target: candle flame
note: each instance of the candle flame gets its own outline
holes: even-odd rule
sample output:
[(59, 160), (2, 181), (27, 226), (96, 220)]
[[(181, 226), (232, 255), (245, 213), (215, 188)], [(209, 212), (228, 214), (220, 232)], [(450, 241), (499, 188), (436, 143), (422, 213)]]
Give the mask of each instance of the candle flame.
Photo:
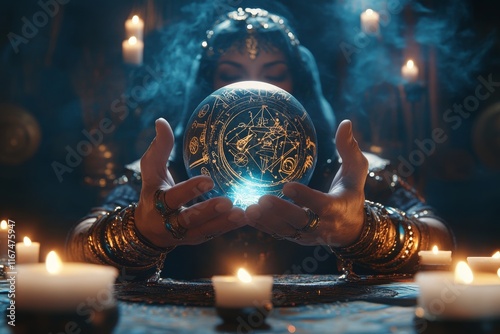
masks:
[(135, 45), (137, 42), (137, 38), (134, 36), (133, 36), (128, 39), (128, 43), (131, 45)]
[(46, 270), (51, 274), (56, 274), (60, 272), (62, 268), (62, 262), (61, 260), (55, 251), (50, 251), (47, 256), (46, 259)]
[(25, 246), (31, 246), (32, 243), (30, 238), (26, 236), (25, 236), (23, 240)]
[(469, 266), (463, 261), (461, 261), (457, 263), (455, 270), (455, 282), (465, 284), (469, 284), (473, 282), (473, 273)]
[(132, 18), (132, 22), (135, 24), (137, 24), (139, 22), (139, 18), (138, 15), (134, 15)]
[(435, 244), (432, 249), (433, 254), (438, 254), (438, 250), (439, 250), (437, 246)]
[(498, 251), (492, 255), (492, 259), (493, 258), (497, 259), (500, 258), (500, 251)]
[(237, 273), (237, 275), (240, 281), (245, 282), (243, 283), (248, 283), (252, 281), (252, 277), (245, 269), (241, 268), (240, 268)]
[(414, 61), (410, 59), (409, 61), (408, 59), (406, 66), (409, 68), (413, 68), (415, 66)]
[(7, 228), (7, 222), (6, 220), (2, 220), (0, 224), (0, 228), (4, 230), (8, 229)]

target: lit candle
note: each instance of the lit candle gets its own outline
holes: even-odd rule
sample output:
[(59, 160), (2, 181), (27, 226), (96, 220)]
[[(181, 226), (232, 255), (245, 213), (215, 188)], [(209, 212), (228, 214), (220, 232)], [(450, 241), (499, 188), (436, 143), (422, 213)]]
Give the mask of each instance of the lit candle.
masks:
[(406, 63), (406, 64), (402, 66), (401, 70), (402, 76), (406, 81), (411, 82), (415, 82), (418, 78), (419, 69), (418, 68), (414, 62), (414, 61), (410, 59)]
[(420, 258), (420, 265), (448, 265), (451, 263), (452, 257), (451, 258), (452, 252), (448, 251), (439, 250), (436, 245), (429, 251), (419, 251), (418, 254)]
[(361, 22), (361, 26), (362, 30), (365, 34), (376, 35), (379, 33), (379, 14), (371, 9), (366, 9), (360, 16)]
[(476, 271), (480, 271), (491, 272), (495, 273), (500, 267), (500, 251), (498, 251), (490, 257), (467, 257), (467, 261), (470, 267)]
[(25, 236), (23, 242), (16, 243), (16, 264), (29, 263), (35, 263), (39, 262), (39, 254), (40, 244), (37, 242), (32, 242), (29, 237)]
[[(47, 256), (46, 263), (26, 264), (17, 265), (16, 296), (15, 302), (17, 310), (36, 312), (58, 312), (75, 313), (79, 312), (88, 315), (89, 310), (108, 309), (116, 306), (113, 290), (113, 284), (118, 274), (118, 270), (112, 267), (93, 264), (79, 263), (62, 263), (55, 252), (51, 251)], [(96, 305), (88, 305), (90, 299)]]
[(0, 223), (0, 260), (4, 261), (7, 259), (8, 255), (8, 224), (6, 220), (2, 220)]
[(143, 55), (144, 43), (140, 40), (133, 36), (123, 42), (122, 45), (123, 58), (125, 63), (131, 64), (138, 65), (142, 64), (143, 59)]
[(133, 36), (134, 36), (139, 40), (143, 40), (144, 21), (137, 15), (133, 15), (130, 19), (126, 20), (125, 24), (126, 36), (127, 39)]
[(235, 308), (240, 308), (252, 306), (260, 306), (268, 304), (271, 302), (271, 295), (273, 283), (273, 279), (272, 276), (251, 276), (245, 269), (239, 269), (237, 275), (238, 276), (213, 276), (212, 281), (214, 286), (216, 302), (216, 306), (220, 307)]
[(462, 319), (474, 320), (496, 318), (500, 317), (500, 279), (499, 275), (488, 273), (473, 273), (466, 263), (462, 261), (457, 264), (454, 273), (450, 272), (420, 272), (416, 274), (415, 280), (419, 287), (418, 307), (416, 312), (417, 316), (425, 318), (429, 320)]
[(222, 318), (224, 323), (233, 324), (237, 324), (242, 321), (251, 328), (260, 328), (266, 325), (265, 320), (272, 309), (272, 292), (273, 280), (272, 276), (251, 276), (245, 269), (239, 269), (237, 276), (213, 276), (212, 281), (215, 293), (215, 305), (218, 316)]

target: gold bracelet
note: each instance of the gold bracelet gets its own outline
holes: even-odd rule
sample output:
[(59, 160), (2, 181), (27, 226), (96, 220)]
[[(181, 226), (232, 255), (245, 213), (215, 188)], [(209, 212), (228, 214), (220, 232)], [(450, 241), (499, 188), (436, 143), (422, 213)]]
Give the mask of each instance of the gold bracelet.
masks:
[[(428, 239), (428, 229), (416, 219), (407, 217), (405, 213), (399, 210), (368, 201), (365, 201), (365, 220), (362, 232), (360, 238), (352, 245), (345, 247), (331, 248), (337, 256), (340, 262), (350, 262), (380, 272), (394, 272), (403, 269), (410, 271), (415, 271), (418, 266), (418, 250)], [(341, 263), (342, 268), (350, 268), (349, 264)]]
[(159, 275), (161, 271), (166, 254), (176, 247), (172, 247), (164, 248), (153, 245), (142, 236), (136, 227), (134, 217), (136, 205), (132, 204), (125, 208), (117, 207), (113, 212), (100, 216), (89, 230), (87, 241), (88, 250), (92, 258), (103, 264), (110, 265), (130, 271), (135, 272), (145, 271), (156, 267), (157, 271), (155, 275)]

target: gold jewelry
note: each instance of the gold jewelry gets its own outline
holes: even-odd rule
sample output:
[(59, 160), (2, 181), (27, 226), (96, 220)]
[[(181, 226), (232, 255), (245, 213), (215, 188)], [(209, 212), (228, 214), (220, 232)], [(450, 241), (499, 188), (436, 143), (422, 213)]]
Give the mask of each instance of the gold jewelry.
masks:
[(165, 203), (164, 199), (164, 195), (165, 191), (159, 189), (154, 193), (155, 208), (162, 218), (165, 227), (172, 235), (175, 239), (182, 240), (188, 230), (179, 223), (179, 215), (181, 211), (180, 209), (172, 209)]
[(167, 230), (171, 233), (174, 238), (180, 240), (184, 239), (185, 235), (187, 232), (187, 228), (186, 228), (179, 223), (179, 216), (180, 212), (178, 209), (177, 211), (163, 218), (164, 225)]
[(259, 52), (259, 48), (258, 41), (253, 34), (250, 34), (247, 38), (245, 42), (247, 52), (250, 59), (253, 60), (258, 56)]
[(78, 254), (74, 259), (89, 262), (99, 263), (120, 268), (134, 279), (148, 273), (156, 266), (156, 272), (153, 277), (159, 277), (166, 254), (176, 247), (159, 247), (149, 242), (137, 229), (134, 217), (136, 205), (132, 204), (125, 208), (117, 207), (112, 212), (101, 210), (90, 216), (86, 217), (85, 223), (91, 225), (87, 229), (85, 233), (73, 233), (73, 239), (69, 250), (72, 255)]
[[(428, 229), (416, 219), (409, 218), (405, 213), (399, 210), (368, 201), (365, 201), (365, 219), (360, 238), (353, 244), (346, 247), (331, 248), (340, 261), (349, 261), (380, 272), (394, 272), (404, 267), (411, 271), (417, 270), (418, 264), (418, 250), (426, 245), (428, 241)], [(342, 264), (343, 268), (350, 266)]]
[(169, 207), (166, 203), (164, 199), (164, 195), (165, 191), (160, 189), (159, 189), (155, 192), (154, 197), (154, 202), (156, 210), (159, 212), (162, 217), (167, 217), (172, 214), (178, 211), (180, 209), (174, 209)]
[(317, 229), (320, 223), (320, 218), (315, 212), (308, 208), (304, 208), (306, 214), (308, 218), (308, 222), (307, 223), (304, 227), (299, 230), (302, 232), (312, 232)]
[[(230, 12), (218, 19), (212, 28), (207, 31), (206, 38), (201, 44), (205, 51), (205, 55), (210, 58), (215, 56), (219, 56), (235, 46), (240, 50), (246, 50), (249, 56), (253, 61), (258, 55), (260, 50), (275, 49), (276, 45), (271, 41), (264, 37), (266, 31), (278, 31), (283, 38), (284, 42), (290, 45), (293, 49), (297, 49), (300, 43), (285, 18), (262, 9), (258, 8), (240, 8)], [(221, 31), (224, 35), (227, 31), (242, 31), (245, 29), (247, 33), (247, 38), (239, 40), (242, 42), (235, 45), (228, 45), (225, 38), (219, 38)]]

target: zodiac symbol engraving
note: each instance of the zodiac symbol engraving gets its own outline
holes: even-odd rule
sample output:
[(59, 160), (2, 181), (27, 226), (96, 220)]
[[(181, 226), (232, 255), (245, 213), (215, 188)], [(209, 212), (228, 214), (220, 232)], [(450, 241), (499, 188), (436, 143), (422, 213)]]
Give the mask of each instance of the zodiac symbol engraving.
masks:
[(195, 111), (188, 124), (184, 140), (184, 160), (189, 175), (209, 175), (214, 179), (215, 187), (206, 197), (225, 195), (232, 199), (235, 204), (244, 207), (263, 194), (272, 194), (283, 198), (281, 189), (286, 182), (295, 181), (307, 183), (312, 175), (316, 161), (316, 134), (309, 116), (300, 103), (290, 94), (276, 86), (255, 82), (245, 82), (231, 85), (221, 88), (206, 98)]
[(202, 106), (199, 111), (198, 116), (200, 118), (206, 117), (205, 116), (208, 111), (209, 111), (210, 107), (210, 105), (208, 104), (206, 104)]
[(189, 150), (191, 154), (196, 154), (196, 153), (198, 150), (199, 146), (199, 142), (198, 137), (193, 137), (190, 141), (189, 146)]

